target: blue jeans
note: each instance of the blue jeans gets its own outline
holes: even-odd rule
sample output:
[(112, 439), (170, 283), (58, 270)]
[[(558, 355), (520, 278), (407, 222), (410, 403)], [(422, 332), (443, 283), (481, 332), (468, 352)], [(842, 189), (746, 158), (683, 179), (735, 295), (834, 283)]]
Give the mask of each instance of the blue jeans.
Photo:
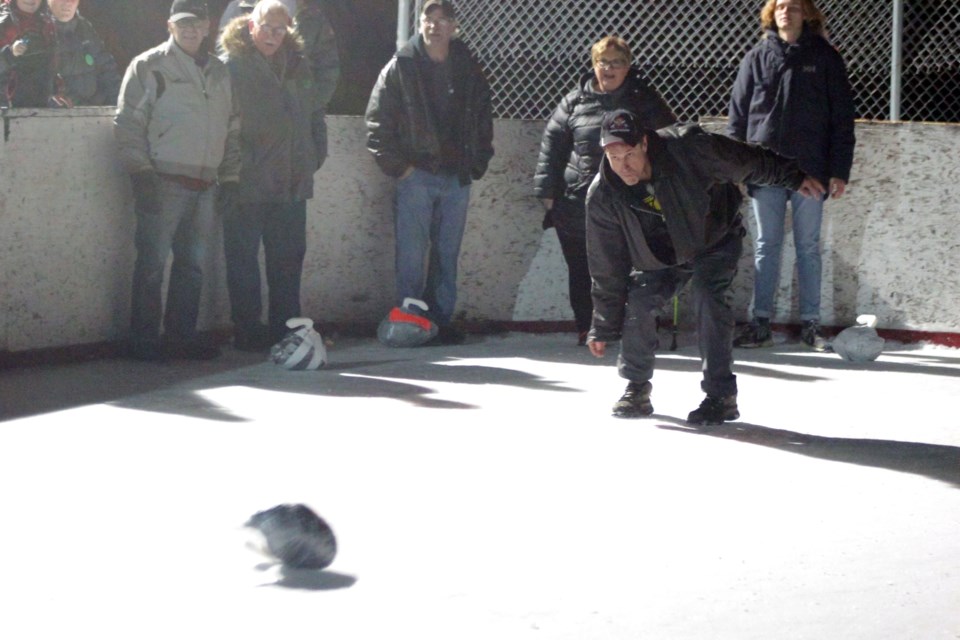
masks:
[(700, 388), (708, 395), (724, 397), (737, 393), (736, 377), (732, 370), (732, 343), (735, 324), (729, 290), (737, 271), (737, 266), (742, 250), (742, 235), (738, 227), (717, 244), (687, 264), (659, 270), (634, 273), (629, 287), (622, 331), (621, 351), (618, 360), (618, 373), (622, 377), (635, 382), (643, 382), (651, 379), (654, 372), (655, 352), (659, 345), (656, 327), (656, 317), (668, 300), (678, 293), (688, 281), (692, 280), (693, 307), (695, 314), (703, 377)]
[(751, 187), (752, 204), (758, 229), (755, 252), (754, 317), (771, 319), (775, 307), (774, 298), (779, 282), (787, 200), (790, 200), (798, 277), (799, 305), (801, 321), (819, 320), (822, 264), (820, 250), (820, 235), (823, 207), (823, 199), (808, 198), (782, 187)]
[[(137, 224), (135, 242), (137, 253), (133, 278), (131, 312), (131, 341), (141, 344), (158, 344), (162, 317), (165, 336), (171, 339), (187, 341), (195, 339), (208, 237), (212, 231), (216, 190), (212, 188), (202, 191), (190, 190), (174, 182), (162, 178), (158, 180), (159, 214), (136, 210)], [(173, 255), (165, 314), (161, 293), (166, 262), (172, 249)]]
[(239, 331), (251, 331), (262, 324), (262, 315), (260, 264), (258, 259), (261, 240), (264, 247), (265, 267), (268, 290), (268, 321), (271, 338), (278, 341), (287, 331), (286, 320), (301, 315), (300, 296), (302, 269), (306, 251), (306, 201), (290, 203), (244, 203), (223, 214), (223, 226), (228, 290), (231, 304), (231, 318)]
[(406, 297), (421, 299), (429, 305), (428, 316), (441, 327), (451, 322), (457, 297), (457, 274), (459, 254), (465, 227), (471, 187), (461, 185), (456, 175), (436, 174), (416, 168), (408, 177), (398, 181), (394, 203), (396, 247), (396, 303), (399, 307)]

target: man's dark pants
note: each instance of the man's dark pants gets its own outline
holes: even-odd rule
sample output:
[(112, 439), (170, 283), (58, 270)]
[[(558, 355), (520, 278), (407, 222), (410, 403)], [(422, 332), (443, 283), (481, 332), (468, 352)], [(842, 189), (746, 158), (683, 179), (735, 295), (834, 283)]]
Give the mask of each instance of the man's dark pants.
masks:
[(306, 251), (306, 201), (289, 203), (243, 203), (223, 213), (224, 246), (228, 289), (231, 306), (231, 317), (238, 332), (253, 332), (262, 322), (261, 276), (258, 256), (261, 242), (264, 246), (265, 266), (269, 300), (268, 319), (270, 338), (277, 342), (286, 332), (286, 320), (301, 315), (300, 296), (302, 269)]
[(618, 368), (620, 377), (637, 382), (648, 381), (653, 377), (655, 354), (658, 344), (656, 317), (668, 302), (688, 281), (692, 281), (693, 306), (696, 317), (698, 341), (702, 362), (703, 380), (700, 387), (708, 395), (724, 397), (737, 393), (736, 377), (732, 372), (732, 344), (735, 321), (729, 298), (729, 289), (735, 275), (742, 250), (742, 237), (740, 229), (736, 228), (717, 244), (687, 264), (660, 270), (634, 273), (628, 294)]

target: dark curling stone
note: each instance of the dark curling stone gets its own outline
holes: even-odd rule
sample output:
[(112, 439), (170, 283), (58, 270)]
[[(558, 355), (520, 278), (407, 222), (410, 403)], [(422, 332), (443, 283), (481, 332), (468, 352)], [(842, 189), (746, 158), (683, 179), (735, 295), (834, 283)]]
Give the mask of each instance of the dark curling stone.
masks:
[(244, 525), (259, 530), (264, 537), (269, 552), (274, 556), (286, 567), (298, 569), (324, 569), (332, 563), (336, 554), (336, 539), (330, 526), (310, 508), (302, 504), (283, 504), (254, 514)]

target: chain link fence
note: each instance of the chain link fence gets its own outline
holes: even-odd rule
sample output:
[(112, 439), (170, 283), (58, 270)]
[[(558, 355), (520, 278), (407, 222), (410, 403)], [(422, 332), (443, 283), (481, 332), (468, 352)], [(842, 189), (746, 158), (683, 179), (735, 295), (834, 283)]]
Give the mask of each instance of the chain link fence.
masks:
[[(589, 46), (607, 34), (617, 34), (629, 41), (638, 64), (683, 121), (726, 115), (728, 98), (742, 57), (760, 39), (759, 13), (763, 0), (649, 0), (629, 3), (618, 0), (455, 0), (463, 39), (479, 57), (490, 77), (496, 117), (515, 119), (547, 119), (561, 98), (576, 86), (579, 77), (590, 70)], [(894, 112), (904, 121), (960, 122), (960, 3), (955, 0), (903, 0), (902, 14), (895, 11), (895, 0), (819, 0), (818, 5), (827, 18), (829, 37), (845, 59), (853, 88), (858, 118), (887, 121)], [(410, 25), (417, 30), (420, 0), (410, 1)], [(896, 84), (891, 64), (895, 51), (899, 51), (900, 75)]]

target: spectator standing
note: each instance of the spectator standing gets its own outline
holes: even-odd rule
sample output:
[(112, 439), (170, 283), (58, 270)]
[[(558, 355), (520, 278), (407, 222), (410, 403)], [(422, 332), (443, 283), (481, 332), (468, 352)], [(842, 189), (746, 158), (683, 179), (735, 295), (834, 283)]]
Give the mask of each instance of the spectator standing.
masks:
[(767, 0), (760, 15), (765, 36), (743, 59), (732, 92), (729, 109), (728, 132), (733, 138), (763, 145), (798, 160), (801, 168), (829, 187), (825, 197), (809, 197), (783, 187), (748, 185), (758, 230), (755, 252), (755, 280), (752, 322), (734, 343), (740, 347), (765, 347), (773, 344), (770, 324), (779, 280), (787, 201), (790, 205), (797, 263), (801, 341), (817, 351), (829, 349), (820, 329), (821, 274), (820, 231), (825, 198), (843, 196), (850, 176), (855, 144), (853, 99), (843, 59), (825, 37), (825, 19), (812, 0)]
[(622, 108), (629, 109), (640, 117), (641, 121), (656, 129), (675, 123), (677, 119), (669, 106), (632, 63), (632, 54), (628, 43), (617, 36), (606, 36), (591, 47), (592, 71), (581, 77), (577, 88), (562, 99), (546, 125), (534, 178), (534, 193), (542, 202), (546, 211), (543, 228), (555, 227), (568, 270), (568, 291), (578, 333), (578, 344), (585, 344), (592, 317), (591, 285), (587, 262), (585, 227), (585, 202), (587, 190), (598, 170), (604, 153), (600, 145), (600, 124), (604, 114)]
[(0, 0), (0, 90), (4, 91), (0, 99), (2, 106), (18, 108), (25, 107), (51, 107), (51, 98), (56, 96), (54, 58), (55, 31), (53, 21), (43, 0)]
[[(381, 72), (369, 100), (365, 116), (368, 130), (367, 145), (384, 174), (397, 179), (394, 203), (396, 262), (396, 306), (401, 307), (406, 297), (425, 301), (429, 305), (428, 317), (439, 326), (438, 342), (461, 343), (465, 335), (451, 323), (457, 296), (457, 270), (472, 181), (483, 177), (493, 153), (493, 127), (489, 85), (478, 63), (465, 44), (455, 37), (458, 27), (454, 5), (448, 0), (429, 0), (422, 6), (419, 34), (398, 51)], [(429, 255), (429, 267), (423, 269)]]
[[(200, 339), (196, 329), (207, 243), (214, 219), (217, 181), (223, 187), (238, 180), (240, 167), (239, 138), (239, 114), (226, 65), (207, 53), (206, 40), (211, 25), (205, 0), (173, 0), (167, 26), (171, 35), (168, 41), (133, 58), (125, 73), (115, 121), (115, 134), (122, 165), (130, 175), (135, 199), (137, 257), (133, 276), (130, 355), (139, 360), (170, 358), (209, 359), (219, 355), (219, 348)], [(165, 265), (172, 247), (173, 257), (165, 313), (161, 293)], [(161, 340), (161, 315), (164, 332)]]
[[(241, 167), (239, 184), (224, 190), (218, 206), (222, 214), (228, 287), (235, 330), (234, 347), (243, 350), (261, 350), (280, 340), (287, 331), (286, 320), (301, 315), (300, 291), (302, 268), (306, 250), (306, 201), (314, 195), (314, 175), (327, 156), (327, 134), (323, 106), (310, 66), (285, 5), (277, 0), (260, 0), (248, 16), (239, 17), (227, 25), (219, 44), (234, 84), (243, 117), (240, 131)], [(263, 243), (269, 299), (267, 326), (262, 323), (261, 285), (258, 253)]]
[(56, 66), (59, 77), (63, 84), (63, 93), (73, 106), (116, 105), (121, 82), (115, 59), (106, 49), (102, 40), (90, 22), (78, 12), (79, 0), (48, 0), (56, 31)]
[(802, 172), (794, 161), (761, 147), (746, 144), (718, 134), (708, 134), (695, 125), (676, 125), (656, 131), (646, 129), (634, 114), (624, 110), (607, 113), (601, 125), (601, 144), (606, 155), (587, 195), (587, 250), (593, 285), (594, 316), (587, 345), (594, 356), (603, 357), (608, 342), (622, 340), (617, 370), (629, 382), (623, 395), (613, 408), (613, 416), (630, 418), (652, 415), (651, 390), (657, 344), (656, 314), (691, 279), (703, 376), (701, 389), (707, 394), (701, 405), (687, 416), (688, 423), (713, 425), (739, 418), (736, 377), (732, 372), (733, 313), (727, 297), (742, 250), (743, 229), (739, 209), (742, 197), (735, 183), (774, 184), (812, 197), (824, 191), (822, 184)]
[(336, 35), (328, 16), (324, 0), (298, 0), (298, 8), (295, 18), (296, 31), (304, 42), (304, 48), (310, 62), (323, 106), (327, 108), (336, 89), (340, 74), (340, 62)]

